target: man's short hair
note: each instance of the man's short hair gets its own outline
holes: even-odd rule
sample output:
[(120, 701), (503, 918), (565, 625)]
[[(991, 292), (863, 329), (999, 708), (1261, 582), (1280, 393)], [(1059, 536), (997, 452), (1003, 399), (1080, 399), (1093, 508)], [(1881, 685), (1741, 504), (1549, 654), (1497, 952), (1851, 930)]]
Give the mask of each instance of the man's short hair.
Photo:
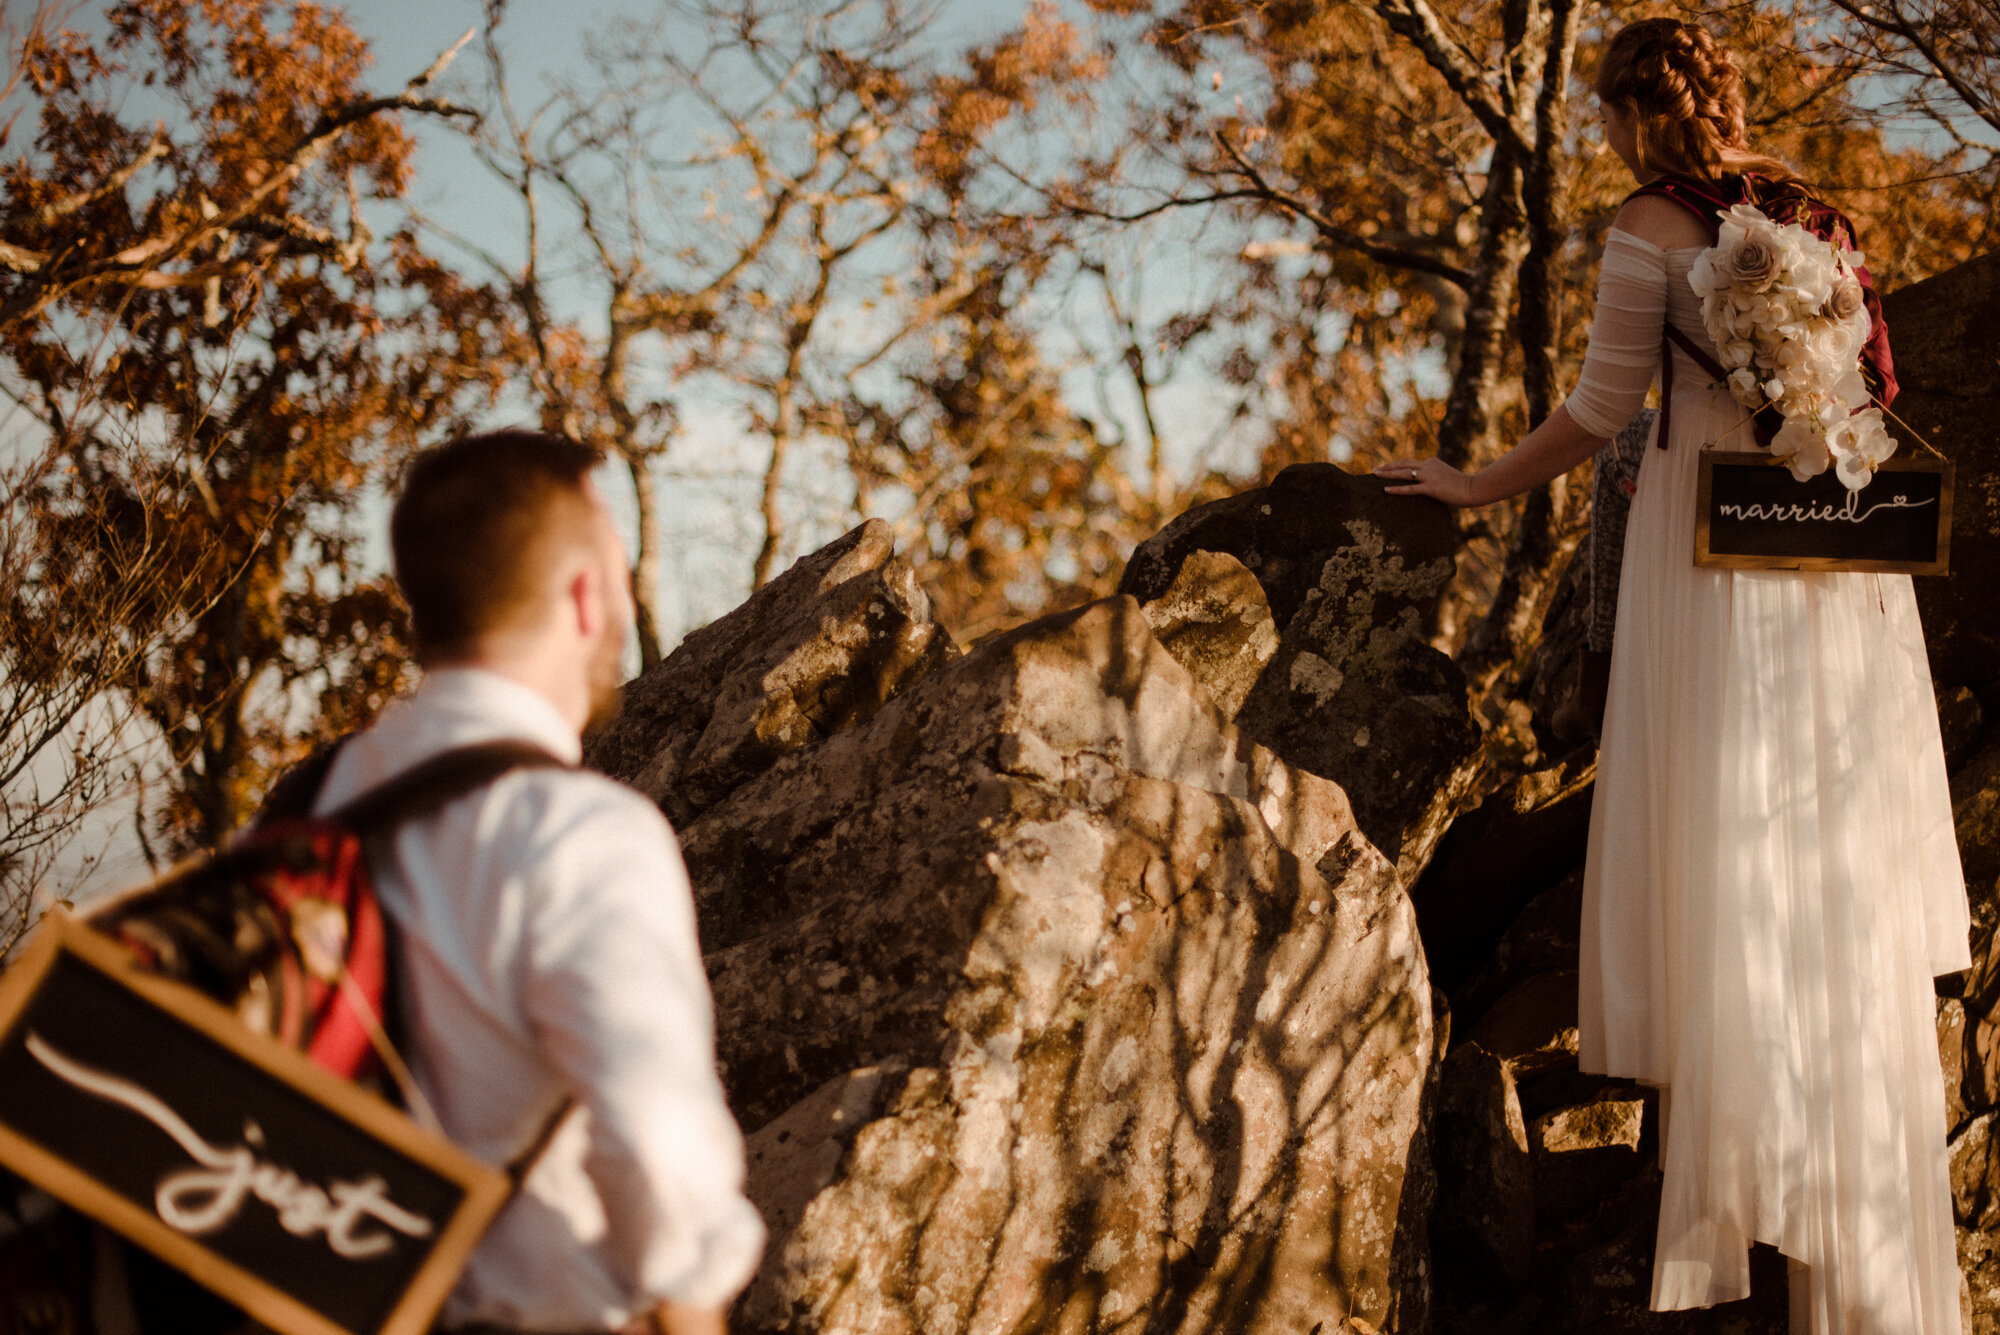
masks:
[(411, 612), (417, 657), (427, 662), (462, 654), (534, 604), (542, 590), (546, 570), (566, 542), (587, 540), (593, 505), (586, 489), (590, 473), (602, 460), (594, 450), (573, 441), (528, 430), (507, 430), (458, 439), (417, 455), (391, 516), (390, 535), (395, 576)]

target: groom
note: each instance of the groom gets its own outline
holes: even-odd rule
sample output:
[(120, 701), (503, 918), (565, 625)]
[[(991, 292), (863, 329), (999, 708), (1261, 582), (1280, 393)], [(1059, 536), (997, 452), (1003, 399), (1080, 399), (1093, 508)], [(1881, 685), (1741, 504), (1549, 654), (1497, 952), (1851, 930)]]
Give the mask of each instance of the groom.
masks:
[[(605, 777), (578, 769), (521, 769), (402, 828), (372, 866), (383, 907), (396, 926), (406, 1038), (418, 1082), (454, 1142), (493, 1165), (516, 1158), (567, 1096), (577, 1104), (473, 1255), (442, 1315), (445, 1329), (572, 1332), (656, 1330), (671, 1335), (721, 1332), (727, 1306), (753, 1273), (763, 1245), (762, 1221), (743, 1194), (744, 1149), (715, 1072), (710, 996), (697, 941), (690, 889), (672, 830), (651, 802)], [(449, 749), (506, 738), (530, 742), (574, 764), (585, 725), (613, 709), (633, 613), (625, 554), (592, 477), (596, 454), (571, 442), (518, 430), (459, 440), (418, 457), (390, 521), (394, 569), (411, 611), (423, 684), (341, 748), (315, 804), (320, 812)]]

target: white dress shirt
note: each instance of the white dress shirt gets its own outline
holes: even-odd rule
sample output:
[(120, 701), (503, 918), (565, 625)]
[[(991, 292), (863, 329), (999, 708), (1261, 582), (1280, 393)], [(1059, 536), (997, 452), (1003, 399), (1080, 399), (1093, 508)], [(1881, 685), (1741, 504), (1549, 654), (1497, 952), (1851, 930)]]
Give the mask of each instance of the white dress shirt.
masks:
[[(496, 1167), (516, 1157), (570, 1092), (579, 1104), (475, 1252), (443, 1314), (445, 1325), (486, 1322), (531, 1332), (612, 1329), (665, 1299), (704, 1307), (729, 1301), (752, 1275), (763, 1247), (763, 1224), (743, 1193), (744, 1146), (714, 1069), (712, 1008), (686, 872), (671, 827), (646, 798), (598, 774), (547, 769), (517, 771), (402, 828), (375, 874), (379, 897), (397, 927), (405, 1058), (450, 1139)], [(502, 738), (526, 739), (571, 762), (581, 755), (578, 735), (550, 702), (529, 688), (486, 670), (452, 669), (429, 673), (419, 689), (342, 747), (315, 805), (321, 813), (444, 750)]]

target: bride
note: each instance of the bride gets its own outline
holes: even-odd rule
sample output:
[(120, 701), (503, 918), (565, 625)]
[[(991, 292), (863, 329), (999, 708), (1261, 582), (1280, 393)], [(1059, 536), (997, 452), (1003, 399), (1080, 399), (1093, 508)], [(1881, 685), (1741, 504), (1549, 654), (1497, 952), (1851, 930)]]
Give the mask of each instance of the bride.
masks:
[[(1700, 1307), (1749, 1295), (1748, 1244), (1767, 1241), (1791, 1258), (1793, 1331), (1818, 1335), (1941, 1335), (1961, 1329), (1932, 976), (1968, 968), (1968, 917), (1925, 648), (1908, 575), (1705, 569), (1692, 565), (1698, 459), (1703, 448), (1758, 449), (1740, 405), (1677, 348), (1668, 440), (1645, 450), (1629, 516), (1585, 881), (1579, 1012), (1582, 1067), (1662, 1087), (1664, 1181), (1651, 1301), (1655, 1311)], [(1579, 466), (1635, 415), (1659, 370), (1663, 319), (1714, 356), (1687, 273), (1713, 237), (1705, 221), (1676, 201), (1641, 193), (1623, 205), (1607, 238), (1588, 353), (1574, 394), (1513, 449), (1473, 476), (1435, 459), (1395, 459), (1375, 470), (1396, 494), (1431, 496), (1454, 506), (1490, 505)], [(1596, 82), (1609, 144), (1643, 185), (1667, 171), (1741, 197), (1745, 172), (1794, 181), (1792, 172), (1746, 145), (1741, 78), (1728, 54), (1700, 27), (1658, 18), (1627, 25), (1609, 44)]]

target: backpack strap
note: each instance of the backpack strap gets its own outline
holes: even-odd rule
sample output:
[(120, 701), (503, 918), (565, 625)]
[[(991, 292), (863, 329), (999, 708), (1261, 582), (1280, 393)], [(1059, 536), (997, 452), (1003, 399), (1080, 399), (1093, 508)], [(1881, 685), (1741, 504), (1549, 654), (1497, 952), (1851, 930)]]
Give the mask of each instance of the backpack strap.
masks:
[[(532, 768), (576, 768), (533, 743), (517, 739), (503, 739), (449, 750), (416, 765), (357, 796), (326, 815), (326, 819), (349, 826), (365, 840), (383, 836), (402, 823), (431, 815), (452, 801), (488, 785), (513, 770)], [(331, 757), (319, 775), (322, 785)]]
[[(576, 769), (536, 744), (516, 739), (504, 739), (446, 751), (367, 791), (329, 813), (328, 819), (346, 824), (360, 835), (370, 852), (399, 825), (434, 813), (455, 799), (475, 791), (517, 769), (542, 768)], [(577, 1103), (574, 1094), (565, 1094), (525, 1145), (502, 1166), (514, 1191), (519, 1189)], [(403, 1080), (414, 1093), (414, 1083), (404, 1071)]]
[(333, 763), (352, 734), (347, 734), (317, 747), (304, 759), (284, 770), (275, 781), (251, 819), (251, 827), (277, 821), (308, 818), (314, 801), (322, 788)]
[[(535, 744), (517, 739), (503, 739), (451, 749), (423, 762), (352, 799), (325, 818), (349, 825), (365, 837), (383, 833), (404, 821), (424, 816), (518, 768), (575, 768)], [(353, 733), (323, 745), (280, 775), (253, 818), (252, 827), (285, 820), (307, 819), (337, 757)]]
[[(1647, 194), (1668, 199), (1682, 206), (1705, 225), (1713, 242), (1719, 235), (1719, 216), (1734, 203), (1709, 183), (1674, 174), (1664, 174), (1641, 185), (1627, 196), (1627, 202)], [(1687, 353), (1703, 370), (1718, 380), (1726, 379), (1727, 372), (1691, 338), (1676, 328), (1663, 314), (1661, 356), (1661, 404), (1655, 446), (1663, 451), (1669, 447), (1673, 388), (1673, 349), (1677, 346)]]
[(1649, 195), (1668, 199), (1680, 205), (1699, 219), (1713, 238), (1719, 235), (1719, 216), (1740, 199), (1729, 199), (1724, 188), (1719, 189), (1715, 184), (1676, 174), (1662, 174), (1636, 188), (1626, 197), (1626, 201)]

